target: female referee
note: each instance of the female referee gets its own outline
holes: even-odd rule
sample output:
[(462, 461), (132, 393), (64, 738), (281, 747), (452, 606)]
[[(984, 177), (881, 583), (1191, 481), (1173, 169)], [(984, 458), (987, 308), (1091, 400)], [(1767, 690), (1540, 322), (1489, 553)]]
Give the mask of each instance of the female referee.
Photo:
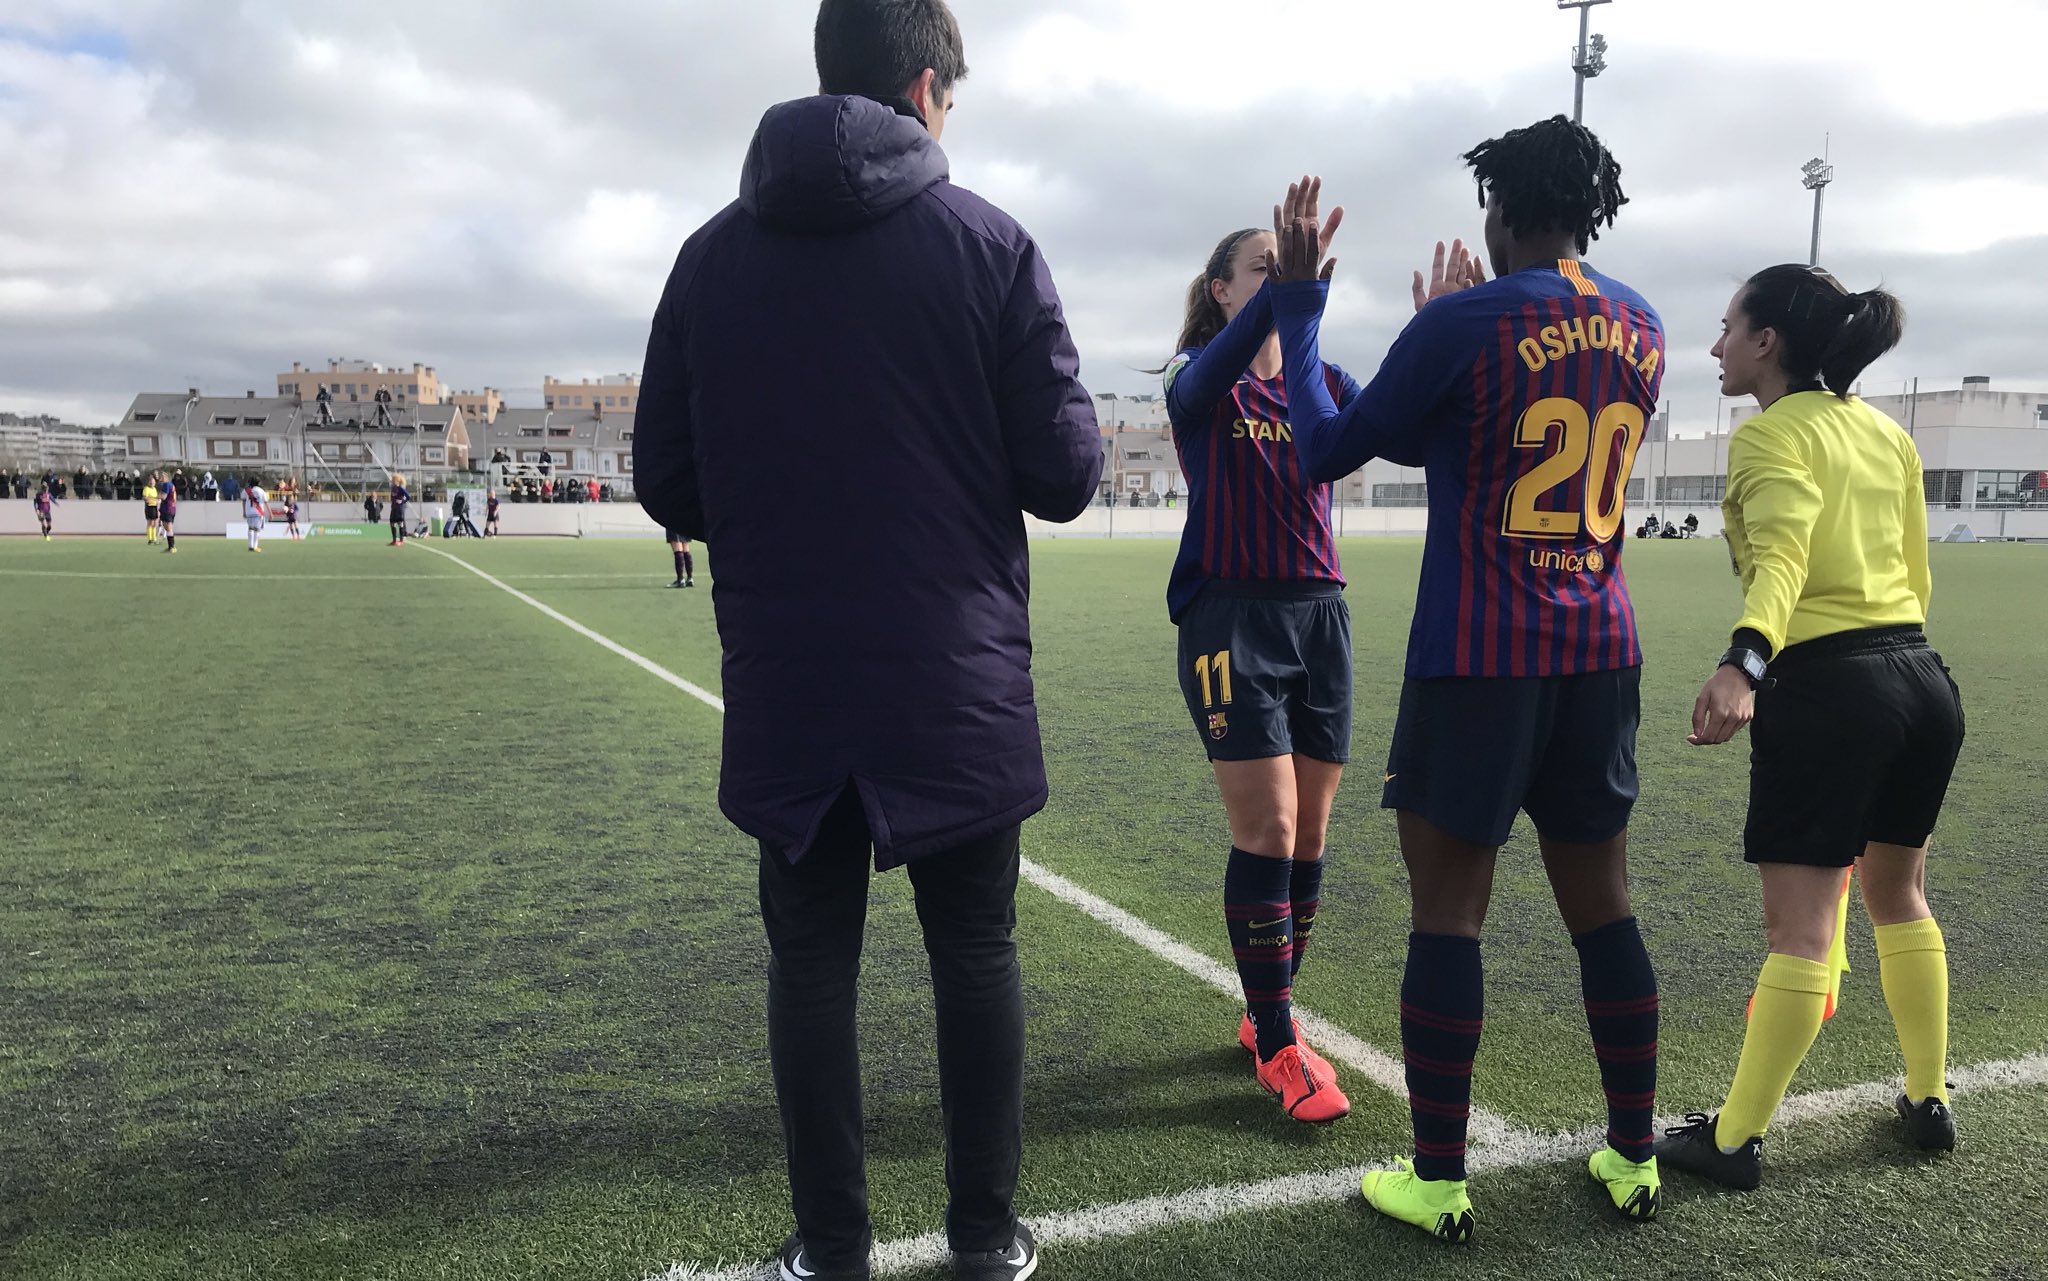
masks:
[[(1177, 353), (1163, 371), (1172, 434), (1189, 487), (1189, 513), (1166, 597), (1177, 627), (1180, 684), (1225, 802), (1232, 840), (1224, 881), (1225, 916), (1248, 1009), (1238, 1039), (1255, 1057), (1257, 1079), (1296, 1120), (1325, 1124), (1347, 1115), (1350, 1106), (1329, 1063), (1304, 1044), (1291, 1016), (1291, 988), (1317, 917), (1327, 824), (1351, 738), (1351, 633), (1330, 521), (1331, 487), (1311, 482), (1292, 444), (1281, 352), (1264, 283), (1272, 233), (1245, 229), (1222, 239), (1191, 286)], [(1321, 185), (1305, 179), (1290, 195), (1288, 215), (1314, 216)], [(1348, 402), (1358, 388), (1340, 369), (1321, 369), (1335, 399)], [(1335, 233), (1343, 211), (1333, 209), (1324, 237)]]
[(1724, 395), (1755, 395), (1762, 410), (1731, 437), (1726, 515), (1728, 542), (1743, 584), (1744, 608), (1730, 647), (1696, 701), (1690, 743), (1724, 744), (1746, 723), (1753, 731), (1745, 858), (1760, 867), (1768, 945), (1736, 1074), (1719, 1116), (1696, 1115), (1658, 1144), (1659, 1159), (1731, 1187), (1753, 1189), (1760, 1182), (1762, 1136), (1820, 1027), (1833, 976), (1829, 963), (1844, 869), (1857, 865), (1879, 952), (1882, 985), (1905, 1060), (1905, 1090), (1895, 1105), (1912, 1140), (1922, 1149), (1951, 1150), (1956, 1139), (1944, 1081), (1948, 978), (1943, 938), (1923, 895), (1926, 853), (1965, 734), (1959, 691), (1923, 632), (1931, 590), (1922, 466), (1915, 446), (1895, 422), (1847, 393), (1864, 369), (1901, 340), (1904, 309), (1883, 289), (1853, 294), (1818, 268), (1784, 264), (1758, 273), (1734, 295), (1712, 354), (1720, 360)]

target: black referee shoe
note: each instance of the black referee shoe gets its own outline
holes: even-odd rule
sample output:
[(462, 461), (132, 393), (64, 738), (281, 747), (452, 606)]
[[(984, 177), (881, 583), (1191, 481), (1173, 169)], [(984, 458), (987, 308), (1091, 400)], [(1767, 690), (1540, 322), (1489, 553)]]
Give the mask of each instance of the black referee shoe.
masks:
[(1656, 1142), (1654, 1154), (1661, 1169), (1681, 1169), (1738, 1190), (1754, 1190), (1760, 1185), (1762, 1136), (1750, 1136), (1735, 1153), (1723, 1153), (1717, 1140), (1716, 1129), (1718, 1118), (1692, 1112), (1686, 1116), (1686, 1124), (1666, 1131), (1666, 1137)]
[(1956, 1144), (1956, 1130), (1953, 1116), (1948, 1106), (1942, 1100), (1931, 1097), (1915, 1104), (1902, 1092), (1895, 1101), (1895, 1109), (1905, 1124), (1912, 1141), (1923, 1151), (1952, 1151)]
[(1032, 1276), (1038, 1267), (1039, 1259), (1035, 1241), (1028, 1227), (1019, 1221), (1012, 1243), (1006, 1248), (988, 1251), (954, 1252), (952, 1256), (952, 1274), (956, 1281), (1021, 1281)]
[(869, 1281), (871, 1275), (869, 1267), (864, 1263), (857, 1268), (824, 1270), (813, 1267), (806, 1254), (800, 1235), (793, 1232), (786, 1240), (778, 1258), (778, 1276), (781, 1281)]

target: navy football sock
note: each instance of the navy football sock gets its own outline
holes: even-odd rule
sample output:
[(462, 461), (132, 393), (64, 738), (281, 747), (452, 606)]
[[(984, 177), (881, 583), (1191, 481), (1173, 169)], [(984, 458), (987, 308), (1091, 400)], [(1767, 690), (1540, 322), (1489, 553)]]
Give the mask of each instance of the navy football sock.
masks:
[(1585, 1008), (1608, 1106), (1608, 1143), (1625, 1158), (1638, 1162), (1648, 1161), (1652, 1151), (1659, 1028), (1657, 981), (1635, 917), (1628, 917), (1572, 938), (1579, 955)]
[(1400, 1025), (1415, 1140), (1415, 1174), (1426, 1180), (1465, 1180), (1465, 1161), (1472, 1070), (1483, 1024), (1483, 975), (1479, 942), (1476, 938), (1411, 932), (1400, 1002)]
[(1289, 897), (1292, 859), (1263, 857), (1233, 847), (1227, 864), (1225, 887), (1225, 916), (1249, 1015), (1253, 1023), (1260, 1061), (1268, 1060), (1294, 1042), (1291, 1007), (1292, 913)]
[(685, 566), (686, 558), (683, 552), (678, 551), (673, 553), (673, 557), (675, 565), (675, 572), (677, 580), (684, 579), (686, 571)]
[(1290, 896), (1294, 930), (1290, 976), (1298, 976), (1319, 912), (1323, 867), (1323, 859), (1319, 857), (1313, 860), (1297, 859), (1291, 861)]
[(685, 579), (693, 578), (694, 574), (693, 555), (687, 551), (682, 554), (682, 561)]

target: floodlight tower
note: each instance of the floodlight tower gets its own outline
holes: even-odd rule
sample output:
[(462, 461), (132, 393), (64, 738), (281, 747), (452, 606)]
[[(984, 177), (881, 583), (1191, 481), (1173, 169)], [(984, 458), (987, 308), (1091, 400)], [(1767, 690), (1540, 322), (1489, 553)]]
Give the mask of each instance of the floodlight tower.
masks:
[(1810, 160), (1802, 168), (1803, 186), (1814, 193), (1814, 205), (1809, 265), (1817, 267), (1822, 221), (1824, 190), (1833, 179), (1833, 167), (1824, 156)]
[(1580, 34), (1572, 65), (1575, 74), (1574, 123), (1582, 123), (1585, 82), (1605, 71), (1607, 44), (1604, 35), (1590, 32), (1590, 8), (1595, 5), (1611, 3), (1611, 0), (1556, 0), (1559, 10), (1577, 8), (1580, 14)]

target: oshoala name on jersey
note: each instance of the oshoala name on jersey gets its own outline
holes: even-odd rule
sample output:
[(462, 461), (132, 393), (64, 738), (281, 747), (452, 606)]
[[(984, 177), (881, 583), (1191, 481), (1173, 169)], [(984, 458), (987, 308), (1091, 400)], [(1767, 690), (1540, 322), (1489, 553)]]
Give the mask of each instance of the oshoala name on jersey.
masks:
[(1292, 432), (1290, 423), (1253, 420), (1239, 418), (1232, 423), (1231, 434), (1233, 439), (1243, 439), (1271, 441), (1292, 442)]
[(1638, 359), (1637, 351), (1643, 337), (1642, 332), (1598, 312), (1583, 318), (1578, 317), (1542, 328), (1537, 337), (1521, 339), (1516, 349), (1525, 365), (1532, 373), (1541, 371), (1551, 362), (1582, 351), (1606, 350), (1635, 367), (1645, 379), (1654, 376), (1661, 363), (1662, 349), (1654, 344)]

